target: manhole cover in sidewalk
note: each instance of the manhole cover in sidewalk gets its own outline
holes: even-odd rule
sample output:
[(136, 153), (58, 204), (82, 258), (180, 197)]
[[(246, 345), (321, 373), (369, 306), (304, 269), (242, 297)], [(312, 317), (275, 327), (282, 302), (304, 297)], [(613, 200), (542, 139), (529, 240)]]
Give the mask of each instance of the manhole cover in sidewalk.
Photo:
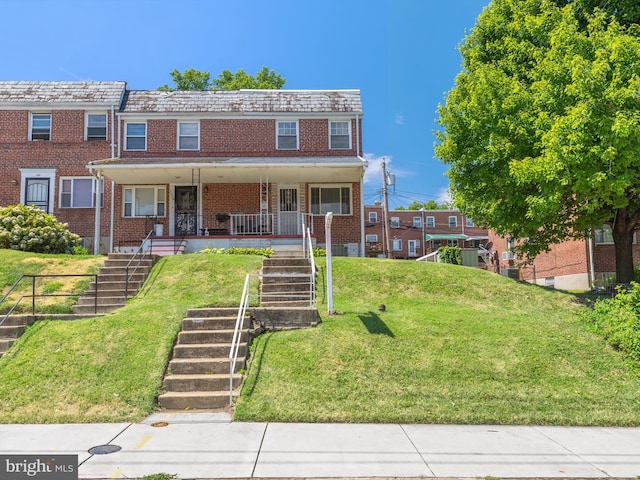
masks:
[(89, 449), (89, 453), (99, 455), (109, 454), (117, 452), (121, 450), (121, 447), (116, 445), (100, 445)]

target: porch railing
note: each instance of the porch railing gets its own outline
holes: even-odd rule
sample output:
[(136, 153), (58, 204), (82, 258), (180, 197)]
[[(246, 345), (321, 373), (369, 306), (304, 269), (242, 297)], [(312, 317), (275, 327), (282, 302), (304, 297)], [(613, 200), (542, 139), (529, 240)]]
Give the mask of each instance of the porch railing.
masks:
[(258, 214), (231, 214), (230, 219), (231, 224), (230, 231), (231, 235), (269, 235), (274, 233), (273, 228), (273, 214), (260, 213)]

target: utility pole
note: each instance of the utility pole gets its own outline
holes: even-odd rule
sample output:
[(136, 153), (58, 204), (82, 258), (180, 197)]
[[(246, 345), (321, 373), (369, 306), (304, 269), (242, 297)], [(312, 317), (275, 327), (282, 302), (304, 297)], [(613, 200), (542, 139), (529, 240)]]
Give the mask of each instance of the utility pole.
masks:
[(390, 234), (389, 230), (388, 207), (388, 195), (387, 180), (386, 165), (386, 161), (383, 157), (382, 164), (383, 190), (383, 222), (384, 234), (383, 251), (385, 258), (390, 258), (389, 254), (390, 250)]

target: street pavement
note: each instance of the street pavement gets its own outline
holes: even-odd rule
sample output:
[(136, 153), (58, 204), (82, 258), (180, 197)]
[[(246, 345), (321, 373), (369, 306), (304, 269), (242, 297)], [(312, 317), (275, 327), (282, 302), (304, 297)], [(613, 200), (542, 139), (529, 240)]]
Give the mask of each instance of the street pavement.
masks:
[[(226, 413), (157, 413), (140, 423), (23, 425), (10, 424), (0, 425), (0, 453), (4, 455), (79, 455), (79, 479), (131, 479), (159, 473), (174, 474), (181, 479), (238, 478), (311, 478), (388, 477), (475, 478), (489, 476), (503, 478), (636, 478), (640, 475), (640, 428), (377, 424), (345, 424), (253, 423), (233, 422)], [(112, 453), (102, 453), (106, 450), (118, 450)]]

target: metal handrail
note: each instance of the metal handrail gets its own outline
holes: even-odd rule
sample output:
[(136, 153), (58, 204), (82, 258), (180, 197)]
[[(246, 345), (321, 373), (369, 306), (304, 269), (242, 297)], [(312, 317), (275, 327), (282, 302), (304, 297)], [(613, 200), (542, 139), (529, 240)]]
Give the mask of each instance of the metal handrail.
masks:
[(25, 298), (32, 298), (32, 303), (31, 314), (35, 316), (36, 306), (35, 298), (39, 297), (53, 297), (57, 296), (66, 297), (70, 297), (78, 295), (78, 293), (62, 294), (42, 294), (36, 295), (35, 290), (35, 282), (37, 278), (42, 278), (73, 277), (93, 277), (95, 282), (94, 299), (94, 313), (97, 313), (98, 297), (98, 274), (21, 274), (20, 276), (4, 296), (0, 300), (1, 305), (23, 279), (28, 278), (32, 278), (32, 294), (20, 296), (16, 302), (9, 310), (0, 321), (0, 326), (5, 322), (21, 302)]
[(247, 274), (246, 277), (237, 317), (229, 355), (230, 372), (229, 385), (229, 404), (233, 406), (233, 380), (242, 333), (242, 328), (245, 318), (246, 311), (249, 304), (250, 292), (250, 286), (251, 274)]
[[(246, 274), (244, 286), (240, 302), (229, 355), (230, 372), (229, 389), (229, 404), (233, 405), (233, 377), (237, 363), (238, 356), (242, 334), (242, 330), (247, 310), (249, 307), (252, 295), (263, 299), (271, 296), (280, 298), (284, 296), (289, 298), (293, 301), (295, 301), (307, 298), (308, 294), (283, 293), (265, 294), (264, 292), (260, 292), (253, 294), (251, 292), (251, 279), (255, 278), (261, 281), (265, 278), (269, 278), (282, 277), (282, 274)], [(299, 273), (301, 274), (289, 274), (288, 277), (302, 277), (309, 278), (312, 290), (315, 291), (315, 275)], [(315, 299), (310, 296), (311, 302)]]
[(313, 307), (315, 303), (316, 291), (315, 287), (316, 267), (313, 250), (310, 231), (307, 227), (306, 236), (310, 262), (311, 264), (311, 268), (310, 295), (310, 307)]
[[(134, 254), (128, 263), (125, 268), (126, 277), (125, 278), (125, 302), (128, 298), (128, 290), (129, 282), (145, 258), (147, 254), (152, 248), (153, 239), (151, 238), (154, 231), (150, 230), (147, 235), (136, 252)], [(135, 267), (130, 276), (129, 274), (129, 269), (132, 263), (135, 259), (142, 251), (143, 253)], [(145, 245), (148, 241), (151, 242), (151, 248), (144, 250)]]

